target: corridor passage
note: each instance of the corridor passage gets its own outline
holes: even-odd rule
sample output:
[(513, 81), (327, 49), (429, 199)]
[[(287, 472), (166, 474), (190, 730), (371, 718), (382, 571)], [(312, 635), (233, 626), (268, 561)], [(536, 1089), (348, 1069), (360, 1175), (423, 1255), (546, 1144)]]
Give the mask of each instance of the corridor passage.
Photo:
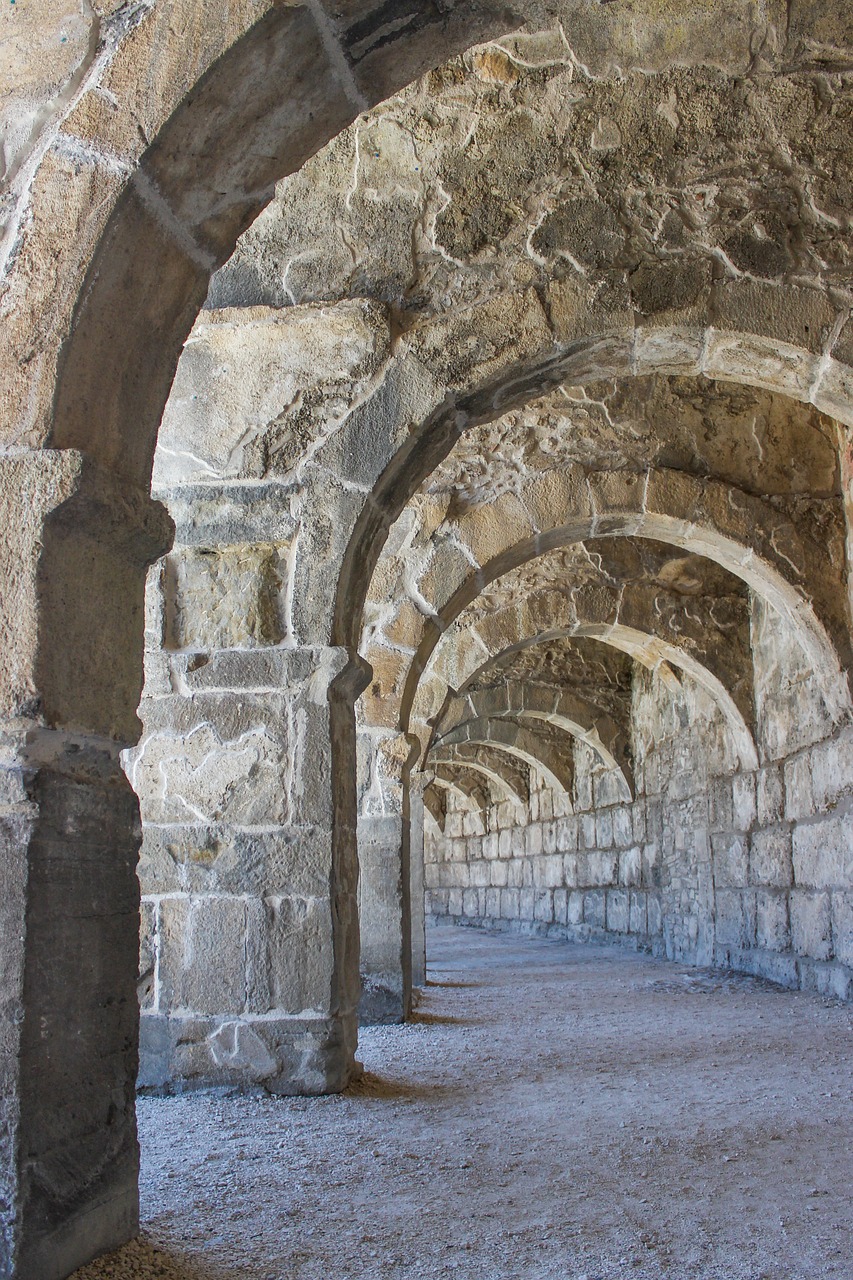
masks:
[(686, 968), (613, 947), (572, 945), (442, 926), (429, 932), (429, 983), (413, 1025), (364, 1030), (359, 1054), (367, 1075), (348, 1095), (313, 1099), (198, 1095), (140, 1101), (143, 1240), (77, 1273), (78, 1280), (167, 1277), (171, 1280), (475, 1280), (814, 1280), (853, 1277), (853, 1149), (853, 1008), (744, 977)]

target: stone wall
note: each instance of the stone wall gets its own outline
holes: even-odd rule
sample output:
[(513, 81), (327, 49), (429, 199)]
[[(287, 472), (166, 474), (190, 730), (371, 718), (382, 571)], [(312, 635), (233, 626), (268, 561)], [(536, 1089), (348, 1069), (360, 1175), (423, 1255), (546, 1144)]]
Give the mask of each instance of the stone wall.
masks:
[[(428, 915), (432, 920), (510, 929), (568, 938), (616, 941), (685, 962), (729, 967), (842, 998), (853, 996), (853, 734), (848, 727), (816, 742), (827, 727), (819, 695), (800, 662), (796, 699), (789, 688), (781, 742), (778, 716), (763, 715), (762, 768), (748, 772), (735, 768), (720, 715), (706, 695), (686, 681), (680, 691), (638, 668), (632, 697), (635, 749), (642, 750), (635, 800), (620, 800), (617, 780), (582, 743), (575, 747), (576, 783), (573, 803), (541, 784), (533, 790), (525, 820), (506, 802), (477, 813), (450, 796), (444, 828), (428, 822), (425, 858)], [(772, 676), (768, 656), (790, 648), (782, 622), (757, 606), (753, 624), (760, 689)]]

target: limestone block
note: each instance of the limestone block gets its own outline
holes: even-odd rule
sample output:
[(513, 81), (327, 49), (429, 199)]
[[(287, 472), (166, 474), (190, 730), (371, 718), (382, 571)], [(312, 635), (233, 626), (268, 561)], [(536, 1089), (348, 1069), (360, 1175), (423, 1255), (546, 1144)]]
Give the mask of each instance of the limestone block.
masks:
[(709, 805), (709, 821), (713, 829), (723, 831), (731, 830), (734, 826), (733, 787), (731, 778), (714, 778), (709, 781), (708, 793)]
[(745, 887), (748, 880), (748, 866), (749, 846), (748, 839), (738, 832), (711, 835), (711, 843), (713, 856), (715, 882), (719, 885), (734, 887)]
[(606, 849), (610, 848), (614, 844), (613, 831), (613, 816), (611, 810), (606, 810), (598, 813), (596, 819), (596, 843), (599, 848)]
[(553, 918), (555, 923), (565, 925), (567, 924), (568, 906), (568, 901), (569, 895), (566, 889), (556, 888), (553, 892)]
[(853, 866), (853, 814), (829, 815), (822, 819), (798, 823), (793, 830), (792, 855), (795, 885), (802, 888), (843, 888), (850, 880), (850, 873)]
[[(633, 327), (634, 318), (626, 285), (622, 284), (615, 290), (607, 291), (603, 305), (599, 293), (577, 277), (551, 281), (548, 290), (550, 316), (557, 339), (566, 343), (587, 337), (591, 333), (624, 328), (627, 337)], [(618, 241), (613, 228), (604, 228), (604, 235)]]
[(792, 345), (745, 333), (722, 333), (712, 329), (705, 355), (705, 371), (708, 377), (725, 380), (744, 381), (803, 400), (808, 400), (811, 382), (814, 375), (814, 360)]
[(792, 852), (791, 832), (784, 828), (771, 828), (766, 830), (758, 830), (753, 833), (750, 843), (749, 863), (750, 869), (750, 883), (781, 888), (789, 888), (793, 881)]
[(756, 776), (757, 821), (762, 825), (768, 825), (783, 820), (785, 797), (783, 772), (779, 766), (771, 765), (760, 770)]
[(563, 881), (569, 887), (577, 887), (582, 883), (580, 870), (581, 858), (576, 854), (567, 854), (563, 856)]
[(520, 918), (520, 891), (516, 888), (501, 889), (501, 896), (500, 903), (501, 907), (500, 914), (501, 918), (506, 919), (516, 919)]
[(640, 884), (642, 875), (642, 851), (639, 846), (635, 846), (620, 853), (618, 861), (618, 877), (620, 885), (631, 886)]
[(275, 646), (283, 640), (286, 632), (285, 599), (288, 546), (284, 544), (259, 543), (215, 548), (180, 548), (167, 557), (164, 570), (165, 610), (166, 621), (165, 648), (181, 650), (208, 650)]
[(594, 814), (590, 813), (584, 813), (580, 819), (578, 839), (578, 847), (584, 849), (590, 850), (596, 848), (596, 823)]
[(645, 935), (648, 930), (647, 894), (640, 892), (631, 891), (629, 907), (629, 931), (633, 934), (641, 936)]
[(803, 753), (785, 762), (784, 769), (785, 791), (785, 818), (796, 820), (811, 815), (814, 811), (814, 803), (812, 791), (810, 757), (808, 753)]
[(509, 865), (506, 861), (496, 859), (489, 862), (491, 884), (497, 887), (506, 887), (508, 883), (509, 875), (508, 869)]
[(662, 932), (663, 928), (663, 919), (662, 906), (660, 898), (657, 894), (649, 894), (647, 897), (647, 912), (648, 934), (653, 937), (659, 936)]
[(460, 918), (463, 914), (463, 890), (459, 889), (450, 889), (448, 895), (448, 914), (455, 918)]
[(832, 944), (830, 894), (794, 889), (790, 896), (790, 912), (792, 937), (794, 949), (799, 955), (818, 960), (829, 960), (832, 955)]
[(159, 924), (159, 979), (161, 1008), (198, 1014), (241, 1013), (246, 1005), (246, 964), (245, 951), (247, 927), (246, 901), (241, 897), (196, 897), (182, 896), (161, 898)]
[(748, 833), (755, 820), (756, 814), (756, 792), (755, 775), (751, 773), (745, 774), (739, 773), (732, 779), (733, 811), (733, 823), (735, 830)]
[[(209, 1037), (207, 1043), (211, 1056), (217, 1065), (255, 1082), (267, 1080), (279, 1070), (279, 1062), (257, 1030), (247, 1023), (234, 1021), (221, 1023)], [(192, 1071), (184, 1068), (185, 1075), (193, 1075)]]
[(470, 885), (477, 888), (489, 886), (491, 878), (491, 868), (489, 863), (483, 860), (471, 861), (467, 864), (470, 876)]
[(585, 868), (582, 873), (585, 877), (585, 883), (590, 886), (607, 885), (614, 885), (618, 883), (618, 855), (613, 852), (594, 850), (587, 855)]
[(816, 812), (822, 811), (834, 806), (842, 796), (850, 794), (853, 789), (853, 737), (847, 734), (830, 741), (817, 744), (809, 751), (812, 795)]
[[(557, 832), (555, 820), (543, 822), (542, 829), (542, 843), (543, 853), (547, 855), (554, 855), (557, 851)], [(550, 797), (551, 792), (545, 793)]]
[(492, 920), (500, 918), (500, 889), (491, 887), (486, 890), (485, 909), (485, 914), (486, 918)]
[(321, 1009), (323, 1000), (327, 999), (332, 973), (332, 927), (328, 898), (268, 897), (264, 902), (267, 934), (267, 977), (271, 1007), (291, 1014)]
[(570, 816), (558, 820), (556, 825), (557, 841), (557, 848), (564, 853), (570, 853), (578, 848), (578, 821), (576, 817)]
[(414, 352), (437, 380), (455, 389), (473, 389), (509, 370), (524, 358), (550, 349), (553, 339), (546, 317), (536, 293), (532, 289), (520, 295), (501, 296), (478, 306), (453, 311), (413, 331), (408, 339)]
[(470, 551), (469, 568), (471, 563), (471, 556), (480, 566), (486, 566), (507, 549), (530, 538), (536, 527), (525, 505), (514, 493), (501, 494), (493, 503), (476, 507), (460, 515), (455, 522), (461, 547)]
[(536, 892), (534, 903), (533, 919), (541, 922), (550, 923), (554, 921), (554, 914), (553, 891), (546, 889), (541, 889)]
[(542, 851), (542, 826), (538, 823), (532, 823), (524, 828), (524, 846), (526, 855), (530, 857), (538, 857)]
[(363, 396), (388, 352), (388, 327), (382, 306), (366, 301), (343, 302), (333, 306), (306, 306), (281, 309), (263, 307), (203, 312), (184, 348), (161, 427), (154, 480), (155, 485), (286, 474), (296, 468), (305, 452), (316, 448), (342, 424), (353, 402)]
[(525, 868), (529, 869), (529, 861), (520, 859), (513, 859), (507, 862), (507, 882), (509, 887), (516, 888), (521, 888), (524, 883), (524, 874)]
[(559, 819), (567, 817), (573, 812), (573, 798), (566, 792), (551, 792), (551, 799), (554, 819)]
[(742, 891), (727, 889), (717, 889), (715, 907), (717, 942), (724, 946), (740, 949), (750, 946), (750, 928)]
[(791, 946), (791, 933), (789, 923), (788, 898), (784, 892), (764, 890), (759, 890), (757, 894), (756, 941), (758, 946), (773, 951), (785, 951)]
[(606, 928), (606, 893), (601, 890), (595, 890), (585, 892), (583, 899), (583, 922), (594, 928), (602, 929)]
[(813, 402), (817, 408), (848, 426), (853, 425), (853, 413), (851, 413), (851, 398), (853, 394), (853, 376), (849, 365), (842, 364), (834, 360), (829, 360), (813, 393)]
[(141, 797), (144, 823), (227, 823), (238, 826), (281, 825), (287, 821), (289, 806), (285, 776), (286, 758), (280, 738), (264, 726), (264, 717), (259, 714), (257, 724), (246, 723), (244, 730), (232, 736), (221, 732), (216, 724), (202, 723), (183, 734), (178, 729), (147, 735), (141, 743), (130, 773), (132, 785)]
[(853, 967), (853, 892), (849, 891), (832, 893), (831, 914), (833, 949), (837, 959), (847, 966)]
[(584, 908), (585, 894), (580, 891), (574, 890), (569, 893), (567, 912), (567, 924), (571, 926), (576, 926), (581, 924), (584, 919)]
[(798, 967), (803, 988), (817, 990), (820, 995), (834, 1000), (849, 1001), (853, 992), (853, 978), (848, 967), (840, 964), (814, 962), (800, 960)]
[[(835, 322), (836, 314), (828, 298), (818, 290), (789, 287), (782, 293), (775, 283), (741, 277), (719, 281), (714, 292), (715, 323), (717, 327), (745, 333), (762, 332), (783, 342), (808, 351), (820, 353)], [(777, 245), (771, 244), (771, 251), (777, 252)], [(759, 242), (749, 248), (761, 249)]]
[(613, 827), (613, 840), (615, 845), (620, 848), (624, 848), (634, 843), (632, 812), (630, 808), (622, 806), (613, 809), (612, 817)]
[(479, 903), (477, 890), (471, 889), (464, 889), (462, 896), (462, 915), (472, 918), (476, 918), (479, 912)]
[(533, 869), (533, 883), (536, 888), (555, 888), (563, 885), (563, 855), (539, 856), (534, 860)]
[(630, 898), (629, 893), (621, 890), (609, 890), (606, 896), (606, 926), (608, 930), (620, 933), (629, 933), (630, 921)]

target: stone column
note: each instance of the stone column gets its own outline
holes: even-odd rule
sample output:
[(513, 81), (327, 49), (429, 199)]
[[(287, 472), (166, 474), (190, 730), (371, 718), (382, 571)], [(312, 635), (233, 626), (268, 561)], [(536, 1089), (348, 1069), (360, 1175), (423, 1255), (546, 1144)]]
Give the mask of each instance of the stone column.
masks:
[(423, 791), (426, 780), (420, 775), (409, 783), (409, 873), (412, 964), (411, 979), (413, 988), (423, 987), (426, 982), (425, 892), (424, 859), (424, 804)]
[(359, 798), (358, 836), (361, 999), (359, 1013), (362, 1024), (403, 1022), (411, 1011), (411, 914), (410, 910), (407, 787), (403, 777), (410, 748), (405, 735), (386, 730), (377, 730), (361, 725), (358, 732)]
[(139, 890), (135, 870), (140, 835), (137, 802), (119, 766), (119, 751), (139, 732), (135, 712), (141, 680), (144, 568), (169, 545), (172, 524), (158, 503), (93, 467), (79, 453), (45, 451), (0, 459), (0, 512), (4, 533), (0, 562), (0, 632), (4, 641), (0, 677), (0, 1275), (18, 1280), (59, 1280), (100, 1251), (122, 1244), (137, 1231), (137, 1150), (134, 1104), (138, 1025), (136, 989)]
[[(144, 888), (140, 1085), (144, 1088), (260, 1085), (280, 1094), (314, 1094), (339, 1090), (347, 1085), (353, 1065), (356, 1001), (343, 990), (340, 967), (349, 944), (349, 859), (355, 857), (346, 831), (336, 833), (336, 771), (343, 775), (352, 764), (333, 762), (331, 687), (348, 665), (347, 650), (320, 647), (149, 654), (142, 741), (127, 761), (128, 773), (142, 799), (144, 831), (140, 872)], [(345, 728), (338, 736), (338, 753), (348, 753)], [(334, 864), (337, 838), (344, 846), (340, 868)]]
[(136, 1233), (138, 1156), (134, 1104), (138, 1027), (136, 984), (139, 890), (135, 872), (139, 841), (138, 805), (120, 769), (116, 744), (33, 726), (16, 745), (7, 730), (2, 772), (3, 804), (0, 816), (0, 964), (3, 996), (0, 1014), (0, 1274), (23, 1280), (58, 1280), (95, 1254), (124, 1242)]
[(403, 821), (400, 813), (358, 818), (360, 965), (362, 989), (359, 1011), (360, 1022), (366, 1025), (404, 1021), (409, 1011), (411, 985), (406, 963), (406, 911), (402, 861)]

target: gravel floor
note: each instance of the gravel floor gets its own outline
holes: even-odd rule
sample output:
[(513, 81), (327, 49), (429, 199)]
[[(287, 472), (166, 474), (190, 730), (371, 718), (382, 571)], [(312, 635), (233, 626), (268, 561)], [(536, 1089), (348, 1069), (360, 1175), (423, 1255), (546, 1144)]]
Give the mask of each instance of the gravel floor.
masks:
[(140, 1101), (143, 1238), (77, 1273), (77, 1280), (404, 1280), (454, 1276), (462, 1280), (812, 1280), (853, 1278), (853, 1149), (853, 1009), (744, 978), (688, 969), (614, 948), (570, 945), (443, 928), (430, 931), (430, 982), (413, 1025), (365, 1030), (359, 1051), (368, 1075), (345, 1097), (289, 1100), (201, 1095)]

